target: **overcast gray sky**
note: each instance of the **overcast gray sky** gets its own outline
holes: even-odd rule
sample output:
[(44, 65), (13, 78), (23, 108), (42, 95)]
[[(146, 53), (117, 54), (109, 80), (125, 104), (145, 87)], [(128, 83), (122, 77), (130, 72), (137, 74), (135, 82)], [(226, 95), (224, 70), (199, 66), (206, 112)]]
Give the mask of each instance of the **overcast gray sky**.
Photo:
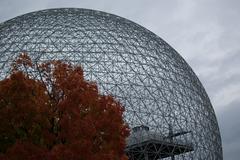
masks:
[(240, 79), (240, 0), (117, 0), (119, 1), (111, 0), (0, 0), (0, 22), (4, 21), (19, 15), (38, 10), (50, 8), (67, 7), (71, 7), (95, 9), (115, 14), (131, 20), (141, 25), (155, 33), (166, 41), (181, 54), (190, 65), (198, 76), (206, 89), (214, 107), (219, 123), (223, 142), (224, 160), (239, 160), (240, 154)]

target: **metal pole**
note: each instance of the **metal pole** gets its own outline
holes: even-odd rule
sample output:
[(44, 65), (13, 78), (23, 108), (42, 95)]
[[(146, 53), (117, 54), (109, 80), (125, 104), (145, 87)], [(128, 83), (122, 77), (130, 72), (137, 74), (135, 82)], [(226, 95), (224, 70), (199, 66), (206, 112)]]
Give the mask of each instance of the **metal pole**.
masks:
[(149, 160), (148, 157), (148, 155), (145, 151), (144, 154), (144, 158), (145, 160)]

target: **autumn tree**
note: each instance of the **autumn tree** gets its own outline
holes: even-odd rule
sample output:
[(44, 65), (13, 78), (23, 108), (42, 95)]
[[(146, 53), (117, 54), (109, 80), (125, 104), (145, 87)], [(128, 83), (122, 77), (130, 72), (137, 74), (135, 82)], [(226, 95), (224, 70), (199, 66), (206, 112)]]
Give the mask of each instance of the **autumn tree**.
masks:
[(7, 78), (0, 81), (0, 159), (13, 160), (27, 159), (66, 160), (123, 160), (128, 159), (124, 153), (125, 139), (129, 135), (129, 130), (123, 119), (124, 107), (111, 96), (101, 95), (99, 92), (96, 84), (85, 80), (83, 74), (81, 67), (75, 66), (59, 61), (51, 61), (38, 64), (33, 63), (26, 53), (21, 55), (12, 66), (12, 70), (10, 74)]

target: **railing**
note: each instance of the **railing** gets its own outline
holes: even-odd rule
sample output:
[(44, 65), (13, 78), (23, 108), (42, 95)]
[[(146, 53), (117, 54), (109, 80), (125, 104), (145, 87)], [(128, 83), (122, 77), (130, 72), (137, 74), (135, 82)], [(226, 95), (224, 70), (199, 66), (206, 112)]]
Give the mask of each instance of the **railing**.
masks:
[(176, 144), (183, 145), (192, 146), (192, 143), (188, 140), (185, 138), (184, 140), (179, 138), (170, 138), (165, 136), (161, 136), (160, 134), (149, 131), (142, 131), (140, 132), (136, 132), (131, 134), (127, 139), (127, 146), (129, 146), (137, 144), (151, 140), (159, 141), (160, 142)]

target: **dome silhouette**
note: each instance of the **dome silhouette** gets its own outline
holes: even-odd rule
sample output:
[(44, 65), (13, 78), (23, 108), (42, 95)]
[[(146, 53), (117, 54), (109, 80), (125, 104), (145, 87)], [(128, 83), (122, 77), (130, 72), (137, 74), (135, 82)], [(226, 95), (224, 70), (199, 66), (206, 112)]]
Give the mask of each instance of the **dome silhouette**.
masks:
[(89, 80), (97, 83), (102, 94), (112, 94), (125, 108), (124, 118), (131, 128), (131, 134), (127, 140), (126, 152), (130, 159), (147, 159), (205, 160), (222, 160), (222, 150), (221, 139), (217, 121), (213, 108), (206, 92), (201, 83), (191, 68), (179, 54), (169, 45), (155, 34), (141, 26), (127, 19), (114, 15), (99, 11), (85, 9), (65, 8), (51, 9), (34, 12), (22, 15), (0, 24), (0, 79), (4, 79), (9, 72), (11, 64), (21, 52), (27, 52), (34, 62), (38, 62), (52, 60), (63, 60), (83, 67), (85, 77)]

